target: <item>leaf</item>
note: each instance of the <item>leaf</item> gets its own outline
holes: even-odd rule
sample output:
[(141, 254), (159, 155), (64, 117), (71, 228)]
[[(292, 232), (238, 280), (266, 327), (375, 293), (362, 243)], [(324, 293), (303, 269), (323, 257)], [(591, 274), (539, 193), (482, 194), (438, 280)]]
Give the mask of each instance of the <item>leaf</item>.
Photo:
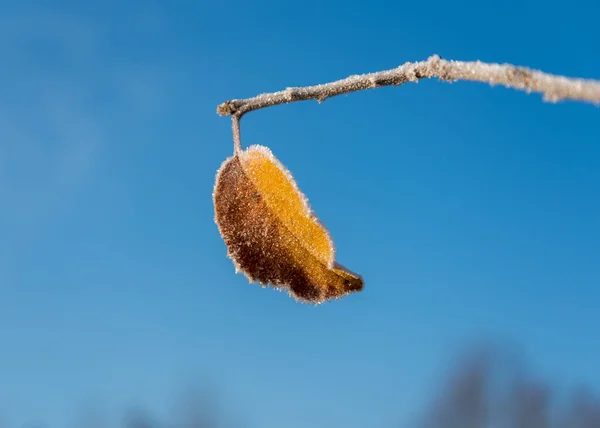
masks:
[(297, 186), (292, 176), (267, 147), (255, 145), (237, 153), (224, 161), (217, 173), (213, 199), (215, 210), (215, 220), (228, 249), (228, 255), (233, 261), (237, 271), (243, 272), (252, 283), (257, 281), (263, 286), (270, 285), (278, 289), (287, 289), (292, 297), (301, 302), (318, 304), (331, 299), (337, 299), (353, 292), (361, 291), (364, 283), (360, 276), (346, 269), (335, 261), (335, 247), (327, 230), (319, 221), (310, 208), (307, 200)]

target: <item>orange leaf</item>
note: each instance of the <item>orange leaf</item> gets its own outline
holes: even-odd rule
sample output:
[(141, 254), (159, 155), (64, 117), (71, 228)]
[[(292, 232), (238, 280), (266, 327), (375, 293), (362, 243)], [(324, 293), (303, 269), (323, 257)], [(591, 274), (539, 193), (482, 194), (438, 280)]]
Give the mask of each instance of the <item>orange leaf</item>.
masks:
[(215, 219), (221, 234), (228, 248), (228, 253), (238, 271), (242, 271), (252, 282), (258, 281), (263, 286), (270, 285), (278, 289), (285, 289), (298, 301), (318, 304), (327, 300), (340, 298), (350, 293), (363, 290), (363, 281), (361, 277), (336, 263), (334, 245), (328, 232), (311, 210), (307, 200), (297, 186), (291, 174), (273, 155), (267, 147), (254, 145), (225, 160), (218, 171), (213, 197), (215, 209)]

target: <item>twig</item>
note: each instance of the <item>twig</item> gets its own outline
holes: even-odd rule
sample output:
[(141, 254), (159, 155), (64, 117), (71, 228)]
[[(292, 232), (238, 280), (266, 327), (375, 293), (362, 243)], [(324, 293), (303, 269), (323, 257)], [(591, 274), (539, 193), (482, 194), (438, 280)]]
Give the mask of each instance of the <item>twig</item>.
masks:
[(543, 94), (543, 100), (549, 102), (557, 102), (561, 100), (571, 100), (585, 102), (600, 106), (600, 81), (566, 77), (508, 64), (485, 63), (478, 61), (471, 62), (442, 60), (438, 55), (433, 55), (425, 61), (404, 64), (394, 69), (361, 75), (355, 75), (341, 80), (314, 86), (290, 88), (278, 92), (263, 94), (252, 98), (230, 100), (218, 105), (217, 112), (221, 115), (235, 115), (239, 119), (245, 114), (251, 111), (271, 106), (305, 100), (316, 100), (320, 103), (330, 97), (362, 90), (392, 85), (397, 86), (410, 81), (415, 82), (424, 78), (438, 78), (445, 81), (467, 80), (487, 83), (493, 85), (500, 84), (510, 88)]

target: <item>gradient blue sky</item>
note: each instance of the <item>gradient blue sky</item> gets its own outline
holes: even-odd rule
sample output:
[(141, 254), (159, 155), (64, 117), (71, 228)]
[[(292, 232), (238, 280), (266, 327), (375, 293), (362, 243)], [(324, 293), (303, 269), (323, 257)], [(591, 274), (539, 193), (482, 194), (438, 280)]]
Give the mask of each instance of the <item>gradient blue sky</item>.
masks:
[(577, 103), (546, 104), (541, 97), (483, 84), (428, 81), (337, 97), (322, 104), (303, 102), (252, 113), (242, 121), (243, 145), (264, 144), (289, 168), (336, 242), (338, 260), (365, 277), (365, 292), (317, 307), (299, 305), (283, 293), (261, 288), (235, 273), (213, 219), (212, 193), (216, 169), (232, 151), (229, 119), (217, 116), (214, 109), (222, 101), (384, 69), (437, 54), (452, 59), (508, 62), (566, 75), (600, 78), (600, 5), (595, 0), (479, 2), (363, 2), (173, 1), (87, 2), (0, 1), (0, 415), (12, 426), (41, 419), (50, 427), (70, 426), (81, 406), (92, 401), (116, 419), (129, 404), (143, 405), (165, 418), (179, 389), (196, 381), (215, 386), (228, 419), (264, 428), (388, 426), (411, 417), (428, 398), (452, 356), (473, 339), (488, 337), (517, 343), (537, 372), (566, 387), (583, 382), (600, 387), (598, 327), (600, 323), (600, 109)]

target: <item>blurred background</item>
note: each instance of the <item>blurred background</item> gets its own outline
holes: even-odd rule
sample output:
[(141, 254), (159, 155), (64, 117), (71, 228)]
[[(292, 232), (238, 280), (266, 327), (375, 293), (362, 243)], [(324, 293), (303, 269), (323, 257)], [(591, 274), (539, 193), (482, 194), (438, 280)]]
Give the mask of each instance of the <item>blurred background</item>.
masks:
[(540, 96), (476, 83), (426, 81), (341, 96), (321, 103), (303, 102), (253, 112), (242, 120), (243, 145), (264, 144), (289, 168), (336, 243), (338, 261), (365, 277), (365, 291), (317, 307), (298, 304), (284, 293), (259, 287), (235, 272), (214, 222), (212, 194), (216, 170), (232, 152), (230, 119), (216, 115), (216, 106), (223, 101), (390, 68), (437, 54), (447, 59), (506, 62), (570, 76), (600, 79), (600, 5), (594, 0), (477, 2), (383, 2), (155, 1), (0, 1), (0, 427), (216, 426), (279, 427), (545, 427), (552, 423), (571, 428), (600, 427), (600, 344), (598, 340), (600, 284), (600, 113), (597, 107), (570, 102), (543, 104)]

